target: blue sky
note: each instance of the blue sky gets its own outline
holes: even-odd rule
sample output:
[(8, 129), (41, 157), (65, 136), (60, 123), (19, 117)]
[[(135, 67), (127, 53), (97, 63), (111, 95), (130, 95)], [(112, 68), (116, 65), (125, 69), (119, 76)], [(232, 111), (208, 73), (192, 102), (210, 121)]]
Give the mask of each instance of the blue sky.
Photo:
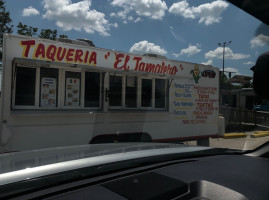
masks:
[[(222, 0), (210, 1), (203, 0), (199, 1), (195, 0), (164, 1), (160, 0), (53, 0), (6, 0), (6, 8), (10, 13), (14, 26), (13, 31), (16, 35), (16, 27), (18, 22), (41, 29), (57, 29), (58, 34), (64, 34), (73, 39), (84, 38), (92, 40), (97, 47), (141, 54), (146, 53), (155, 53), (163, 55), (170, 59), (198, 63), (207, 63), (222, 69), (222, 48), (218, 47), (219, 42), (233, 41), (226, 49), (225, 67), (227, 71), (233, 71), (238, 74), (247, 75), (253, 75), (249, 69), (253, 66), (258, 56), (262, 53), (268, 50), (269, 36), (268, 31), (256, 33), (257, 28), (263, 24), (258, 20), (227, 2)], [(267, 26), (262, 30), (268, 30)]]

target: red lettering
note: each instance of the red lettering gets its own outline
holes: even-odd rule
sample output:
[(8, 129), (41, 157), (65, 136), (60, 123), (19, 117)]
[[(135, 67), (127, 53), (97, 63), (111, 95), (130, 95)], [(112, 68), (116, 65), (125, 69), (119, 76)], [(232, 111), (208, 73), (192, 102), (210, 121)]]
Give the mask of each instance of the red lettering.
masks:
[(41, 58), (45, 58), (45, 46), (44, 45), (40, 43), (41, 44), (38, 44), (36, 51), (34, 55), (35, 58), (39, 58), (37, 57), (41, 56)]
[(175, 66), (174, 66), (172, 71), (172, 75), (175, 75), (178, 71), (177, 67)]
[(183, 122), (183, 124), (189, 124), (189, 120), (182, 120)]
[(95, 51), (93, 51), (90, 56), (89, 63), (90, 64), (93, 62), (94, 65), (96, 65), (96, 61), (97, 55)]
[[(159, 73), (161, 68), (161, 65), (157, 64), (155, 70), (154, 71), (155, 73)], [(157, 70), (158, 68), (158, 72)]]
[(75, 55), (74, 62), (80, 62), (80, 63), (84, 60), (81, 58), (83, 54), (83, 51), (81, 50), (76, 50)]
[(163, 74), (164, 72), (164, 75), (167, 71), (168, 67), (166, 66), (164, 66)]
[(129, 65), (127, 68), (127, 64), (130, 58), (130, 57), (128, 54), (125, 58), (124, 64), (120, 67), (118, 67), (118, 64), (123, 61), (122, 60), (121, 58), (124, 58), (124, 54), (120, 53), (121, 54), (116, 54), (115, 52), (116, 58), (116, 60), (114, 64), (114, 68), (118, 69), (122, 69), (127, 70), (129, 69)]
[(122, 67), (118, 67), (118, 64), (123, 60), (121, 58), (125, 57), (124, 56), (124, 54), (120, 53), (121, 54), (116, 54), (115, 52), (116, 58), (115, 57), (116, 60), (114, 64), (114, 68), (119, 69), (123, 68)]
[(55, 57), (56, 51), (57, 49), (55, 45), (49, 45), (48, 50), (47, 48), (46, 54), (47, 58), (51, 60), (51, 61), (55, 61)]
[[(66, 52), (66, 48), (59, 47), (57, 51), (57, 53), (56, 57), (57, 61), (62, 61), (65, 56)], [(63, 48), (63, 52), (62, 50)]]
[(213, 111), (214, 110), (213, 103), (197, 103), (197, 105), (196, 110), (205, 111)]
[(130, 57), (128, 54), (125, 59), (124, 65), (121, 67), (125, 70), (128, 70), (129, 68), (129, 66), (127, 66), (128, 60), (129, 62)]
[(144, 71), (145, 63), (143, 62), (142, 61), (139, 65), (139, 71)]
[(172, 74), (172, 72), (173, 68), (169, 66), (169, 72), (167, 73)]
[(148, 63), (147, 62), (145, 71), (148, 72), (154, 72), (155, 68), (155, 65), (151, 63)]
[(143, 60), (142, 59), (141, 57), (135, 57), (132, 59), (136, 61), (135, 71), (136, 69), (136, 72), (139, 66), (139, 61)]
[(68, 49), (66, 56), (66, 61), (68, 62), (72, 62), (73, 61), (74, 51), (76, 50), (72, 49)]
[(165, 73), (163, 72), (166, 66), (164, 62), (162, 62), (161, 70), (157, 73)]
[(28, 40), (26, 41), (21, 41), (21, 46), (23, 46), (23, 52), (22, 56), (24, 57), (28, 57), (30, 48), (31, 48), (31, 46), (35, 45), (35, 40)]
[(89, 52), (90, 51), (86, 51), (86, 54), (85, 54), (83, 62), (86, 63), (88, 58)]

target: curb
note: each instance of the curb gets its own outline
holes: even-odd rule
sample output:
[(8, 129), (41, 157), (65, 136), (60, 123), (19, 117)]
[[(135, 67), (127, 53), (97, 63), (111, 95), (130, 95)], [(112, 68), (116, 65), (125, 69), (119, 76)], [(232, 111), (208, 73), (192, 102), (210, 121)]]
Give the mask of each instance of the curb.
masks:
[(239, 138), (247, 137), (247, 134), (243, 133), (226, 133), (228, 134), (224, 134), (223, 137), (224, 139), (228, 139)]
[(258, 131), (254, 132), (254, 133), (250, 135), (250, 137), (255, 138), (269, 136), (269, 131)]

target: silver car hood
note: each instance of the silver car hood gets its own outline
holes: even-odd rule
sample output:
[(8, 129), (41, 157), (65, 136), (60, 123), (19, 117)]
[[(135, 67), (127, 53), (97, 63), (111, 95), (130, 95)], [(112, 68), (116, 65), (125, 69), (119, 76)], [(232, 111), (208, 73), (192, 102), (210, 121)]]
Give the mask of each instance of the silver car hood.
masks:
[(102, 144), (86, 145), (67, 147), (54, 148), (10, 153), (0, 155), (0, 181), (1, 179), (0, 185), (3, 185), (20, 181), (39, 177), (72, 170), (116, 162), (149, 157), (156, 156), (176, 154), (206, 150), (211, 149), (208, 147), (194, 147), (176, 144), (165, 144), (143, 143), (119, 143), (117, 144)]

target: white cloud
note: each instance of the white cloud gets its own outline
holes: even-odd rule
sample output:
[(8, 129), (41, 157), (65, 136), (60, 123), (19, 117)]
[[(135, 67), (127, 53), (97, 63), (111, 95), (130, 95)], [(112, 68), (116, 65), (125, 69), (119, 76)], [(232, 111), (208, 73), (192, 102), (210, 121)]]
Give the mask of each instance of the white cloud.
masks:
[(110, 13), (110, 17), (115, 17), (116, 15), (116, 13), (112, 12), (114, 13)]
[[(225, 59), (236, 60), (248, 58), (251, 56), (248, 54), (233, 53), (233, 51), (228, 47), (226, 47), (225, 50)], [(215, 58), (219, 59), (223, 59), (223, 49), (222, 47), (218, 47), (218, 48), (212, 51), (210, 51), (206, 53), (205, 54), (205, 58), (207, 59), (211, 59)]]
[(198, 53), (202, 50), (200, 48), (199, 50), (199, 45), (189, 45), (188, 48), (184, 49), (181, 50), (179, 54), (174, 53), (173, 56), (178, 57), (183, 55), (187, 55), (185, 56), (189, 57)]
[(27, 16), (38, 15), (41, 13), (39, 11), (31, 6), (27, 7), (29, 8), (24, 8), (22, 12), (22, 16), (26, 16), (25, 17)]
[(90, 8), (91, 6), (91, 0), (84, 0), (73, 3), (69, 0), (44, 0), (44, 8), (46, 12), (43, 16), (44, 18), (56, 21), (56, 25), (66, 31), (72, 30), (73, 29), (79, 31), (83, 30), (88, 33), (93, 33), (97, 32), (105, 37), (110, 35), (108, 32), (111, 26), (115, 28), (115, 24), (110, 24), (105, 18), (105, 14)]
[(184, 17), (184, 18), (188, 18), (195, 19), (196, 17), (196, 15), (193, 10), (193, 7), (189, 7), (189, 3), (188, 5), (187, 1), (180, 1), (182, 2), (175, 3), (169, 8), (169, 12), (176, 15), (180, 15)]
[(255, 37), (250, 41), (251, 47), (251, 48), (260, 47), (264, 46), (269, 44), (269, 36), (268, 36), (261, 34)]
[[(223, 70), (227, 73), (226, 74), (229, 72), (233, 72), (231, 73), (232, 77), (234, 75), (240, 75), (240, 73), (238, 69), (232, 67), (228, 67)], [(220, 71), (223, 71), (222, 67), (221, 69), (220, 67)]]
[(164, 55), (162, 54), (167, 54), (167, 51), (166, 51), (159, 46), (154, 44), (155, 43), (151, 43), (145, 40), (134, 44), (130, 49), (130, 52), (133, 53), (148, 53), (159, 54)]
[(118, 24), (116, 23), (110, 25), (114, 27), (114, 28), (118, 28)]
[(247, 61), (249, 62), (245, 62), (242, 64), (247, 65), (254, 65), (255, 63), (251, 61)]
[(206, 25), (210, 25), (214, 23), (219, 23), (222, 18), (221, 17), (222, 12), (224, 12), (228, 6), (228, 3), (225, 2), (221, 0), (217, 0), (210, 3), (208, 3), (202, 4), (197, 7), (190, 7), (186, 0), (184, 0), (177, 3), (175, 3), (169, 8), (169, 12), (176, 15), (180, 15), (185, 18), (196, 19), (194, 18), (199, 18), (199, 23), (203, 23)]
[(124, 11), (118, 11), (120, 12), (112, 13), (109, 15), (112, 17), (116, 17), (124, 20), (125, 19), (127, 18), (127, 13)]
[(213, 65), (213, 62), (210, 58), (207, 62), (203, 62), (200, 64), (207, 65)]
[[(140, 17), (147, 17), (156, 20), (162, 20), (165, 15), (165, 11), (168, 9), (166, 4), (165, 1), (159, 0), (131, 0), (127, 1), (123, 0), (114, 0), (110, 3), (114, 6), (117, 6), (122, 8), (123, 10), (118, 12), (113, 16), (121, 17), (125, 19), (130, 12), (134, 12)], [(124, 13), (124, 15), (122, 14), (119, 13)]]
[(224, 69), (225, 71), (230, 72), (234, 72), (238, 74), (239, 72), (239, 70), (235, 68), (229, 67), (228, 67)]
[(143, 20), (139, 17), (134, 20), (135, 24), (136, 23), (140, 21), (141, 21)]

